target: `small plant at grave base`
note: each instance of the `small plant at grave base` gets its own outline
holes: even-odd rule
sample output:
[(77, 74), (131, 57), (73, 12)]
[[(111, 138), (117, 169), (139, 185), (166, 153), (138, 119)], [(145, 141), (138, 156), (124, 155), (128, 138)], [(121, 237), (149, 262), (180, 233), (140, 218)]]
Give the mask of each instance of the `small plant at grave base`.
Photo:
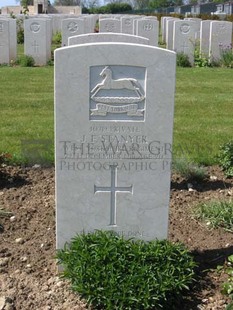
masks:
[(196, 50), (195, 48), (194, 57), (194, 63), (195, 67), (209, 67), (210, 65), (208, 58), (202, 56), (197, 48)]
[(221, 45), (220, 47), (221, 53), (220, 51), (221, 57), (221, 62), (222, 66), (230, 68), (233, 68), (233, 55), (232, 44), (228, 45), (230, 46), (225, 46)]
[(94, 231), (94, 233), (82, 234), (78, 235), (72, 239), (70, 245), (66, 244), (64, 248), (57, 253), (58, 263), (63, 266), (63, 277), (71, 281), (72, 289), (85, 298), (88, 303), (94, 306), (98, 309), (113, 310), (142, 309), (152, 309), (154, 306), (157, 309), (172, 309), (172, 304), (176, 298), (181, 297), (182, 292), (187, 289), (194, 279), (194, 269), (196, 265), (188, 251), (180, 244), (173, 244), (168, 241), (154, 241), (148, 242), (131, 240), (127, 240), (113, 232)]
[(47, 66), (54, 66), (54, 62), (53, 59), (49, 59), (47, 62)]
[(10, 65), (7, 63), (2, 63), (1, 65), (0, 63), (0, 67), (8, 67)]
[(61, 32), (57, 31), (53, 36), (52, 40), (53, 44), (55, 44), (61, 46), (62, 40), (62, 36)]
[(24, 55), (20, 56), (16, 61), (16, 64), (20, 65), (22, 67), (33, 67), (35, 65), (35, 61), (33, 57), (29, 55)]
[(229, 277), (227, 281), (222, 285), (222, 291), (221, 289), (222, 294), (223, 294), (231, 298), (232, 302), (231, 303), (227, 305), (226, 310), (232, 310), (233, 308), (233, 255), (232, 255), (228, 257), (227, 262), (227, 266), (225, 270), (224, 270), (225, 272)]
[(191, 67), (191, 63), (190, 63), (188, 55), (184, 54), (182, 51), (181, 53), (177, 53), (177, 57), (176, 60), (177, 66), (184, 67)]
[(193, 180), (200, 181), (205, 179), (207, 175), (206, 171), (204, 167), (197, 164), (191, 162), (187, 159), (183, 157), (181, 158), (177, 158), (173, 160), (172, 166), (174, 171), (179, 174), (187, 180)]
[(233, 141), (230, 141), (230, 142), (223, 144), (220, 148), (218, 159), (219, 164), (227, 177), (233, 177)]
[(211, 201), (213, 202), (199, 204), (194, 211), (194, 216), (199, 220), (205, 221), (207, 225), (211, 228), (217, 228), (221, 227), (225, 229), (226, 231), (233, 232), (233, 201)]

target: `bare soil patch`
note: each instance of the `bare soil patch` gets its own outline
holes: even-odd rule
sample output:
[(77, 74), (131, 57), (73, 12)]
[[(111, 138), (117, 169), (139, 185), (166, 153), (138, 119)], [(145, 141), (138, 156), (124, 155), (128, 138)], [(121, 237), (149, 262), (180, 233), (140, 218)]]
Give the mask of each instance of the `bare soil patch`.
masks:
[[(70, 291), (69, 284), (58, 277), (55, 255), (55, 231), (54, 168), (33, 168), (11, 167), (0, 167), (0, 208), (13, 213), (10, 218), (0, 218), (0, 310), (27, 310), (31, 309), (42, 310), (81, 310), (88, 309), (83, 301)], [(222, 229), (210, 230), (206, 224), (198, 222), (192, 215), (192, 209), (200, 202), (213, 200), (228, 199), (233, 195), (233, 180), (225, 178), (218, 166), (208, 168), (208, 178), (201, 183), (193, 182), (191, 191), (187, 181), (175, 174), (172, 178), (170, 212), (169, 239), (173, 241), (181, 241), (192, 251), (199, 264), (197, 271), (197, 281), (181, 302), (177, 300), (177, 309), (210, 309), (216, 310), (224, 309), (229, 300), (220, 293), (222, 283), (227, 279), (224, 273), (218, 273), (214, 269), (225, 262), (227, 257), (233, 253), (233, 234)]]

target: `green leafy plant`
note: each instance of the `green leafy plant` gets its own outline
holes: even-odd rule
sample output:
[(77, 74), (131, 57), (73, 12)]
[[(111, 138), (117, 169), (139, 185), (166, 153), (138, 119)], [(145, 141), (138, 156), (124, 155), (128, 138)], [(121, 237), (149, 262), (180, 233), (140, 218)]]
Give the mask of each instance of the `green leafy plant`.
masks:
[(23, 55), (17, 58), (19, 59), (16, 60), (16, 64), (20, 65), (22, 67), (33, 67), (35, 65), (35, 61), (33, 57), (29, 55)]
[(231, 201), (211, 201), (213, 202), (199, 204), (195, 210), (194, 209), (194, 214), (197, 219), (205, 221), (209, 227), (214, 228), (222, 227), (223, 228), (228, 231), (229, 231), (233, 232), (233, 202)]
[(60, 45), (61, 47), (62, 40), (62, 36), (61, 32), (57, 31), (53, 36), (52, 40), (53, 44)]
[[(225, 271), (228, 276), (228, 280), (222, 285), (222, 289), (221, 292), (229, 297), (233, 300), (233, 255), (232, 255), (228, 257), (227, 262), (227, 267), (225, 270)], [(228, 306), (227, 304), (226, 310), (232, 310), (233, 308), (233, 302), (231, 302)]]
[(210, 66), (209, 61), (209, 59), (201, 55), (199, 50), (200, 49), (196, 48), (194, 54), (194, 65), (197, 67), (208, 67)]
[(157, 309), (171, 309), (171, 305), (167, 305), (173, 302), (175, 297), (180, 296), (181, 292), (188, 289), (194, 278), (194, 268), (196, 265), (187, 250), (180, 244), (173, 244), (168, 241), (155, 241), (147, 242), (131, 240), (127, 240), (113, 232), (94, 231), (94, 233), (82, 234), (78, 235), (72, 239), (70, 245), (65, 245), (64, 249), (58, 251), (57, 255), (58, 261), (63, 267), (63, 277), (69, 279), (72, 285), (72, 289), (80, 294), (88, 303), (94, 305), (97, 309), (116, 310), (139, 309), (152, 309), (154, 306)]
[(47, 66), (54, 66), (54, 62), (53, 59), (49, 59), (47, 62)]
[(173, 165), (173, 171), (179, 174), (187, 180), (195, 180), (199, 181), (205, 179), (207, 175), (206, 171), (204, 167), (192, 162), (191, 161), (184, 157), (180, 157), (182, 158), (177, 158), (173, 160), (172, 167)]
[(10, 12), (10, 18), (15, 19), (16, 19), (16, 15), (12, 12)]
[(220, 145), (220, 149), (218, 157), (218, 161), (224, 172), (227, 177), (233, 177), (233, 141), (229, 141), (231, 142), (226, 143), (221, 146)]
[(1, 62), (0, 67), (8, 67), (10, 65), (7, 63), (2, 63)]
[(179, 52), (178, 54), (177, 52), (177, 56), (176, 60), (177, 66), (184, 67), (191, 67), (191, 63), (190, 63), (188, 55), (184, 54), (183, 52)]

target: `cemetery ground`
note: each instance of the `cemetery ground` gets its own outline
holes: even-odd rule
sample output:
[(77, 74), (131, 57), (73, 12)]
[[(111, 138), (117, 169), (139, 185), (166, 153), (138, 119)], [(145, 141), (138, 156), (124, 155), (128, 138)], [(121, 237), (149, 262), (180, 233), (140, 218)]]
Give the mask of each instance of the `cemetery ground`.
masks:
[[(0, 119), (1, 135), (0, 148), (1, 158), (4, 163), (0, 169), (0, 208), (8, 212), (9, 217), (0, 218), (1, 229), (0, 266), (0, 309), (39, 309), (43, 310), (74, 309), (87, 309), (84, 302), (80, 301), (69, 289), (69, 285), (58, 278), (55, 257), (55, 213), (54, 190), (53, 147), (53, 67), (38, 68), (0, 67), (1, 112)], [(205, 222), (198, 221), (194, 216), (193, 211), (199, 203), (203, 202), (228, 200), (232, 199), (232, 191), (233, 179), (226, 178), (217, 164), (216, 155), (221, 144), (232, 140), (232, 89), (233, 71), (229, 69), (192, 68), (182, 69), (178, 68), (177, 73), (174, 133), (174, 153), (177, 158), (184, 157), (195, 163), (206, 165), (207, 176), (202, 181), (190, 180), (176, 173), (172, 175), (169, 226), (169, 239), (174, 242), (181, 241), (191, 250), (199, 266), (196, 271), (196, 282), (182, 299), (176, 302), (175, 309), (225, 309), (226, 304), (230, 302), (229, 298), (221, 293), (222, 284), (229, 278), (224, 269), (217, 266), (226, 266), (227, 257), (233, 253), (233, 233), (222, 228), (211, 229)], [(48, 147), (41, 156), (33, 167), (25, 166), (25, 157), (28, 146), (32, 141), (41, 143), (45, 140)]]
[[(0, 192), (0, 207), (12, 213), (9, 218), (1, 218), (1, 223), (5, 229), (1, 233), (0, 262), (0, 283), (1, 287), (0, 300), (0, 307), (2, 298), (6, 298), (8, 309), (32, 309), (51, 310), (88, 309), (70, 290), (68, 284), (58, 278), (55, 258), (55, 213), (54, 190), (54, 168), (27, 168), (7, 166), (1, 167)], [(185, 244), (192, 252), (199, 265), (196, 271), (196, 281), (182, 301), (177, 302), (175, 309), (224, 309), (229, 300), (226, 296), (221, 294), (221, 287), (228, 278), (224, 270), (217, 271), (217, 267), (226, 264), (226, 259), (233, 251), (232, 243), (233, 239), (233, 232), (227, 232), (223, 228), (211, 229), (204, 222), (200, 222), (195, 219), (192, 212), (199, 203), (214, 200), (231, 199), (232, 193), (233, 179), (226, 179), (223, 174), (217, 166), (213, 166), (208, 169), (208, 177), (203, 181), (194, 183), (193, 191), (188, 190), (187, 180), (174, 173), (172, 178), (169, 228), (169, 239), (175, 242), (179, 241)], [(210, 176), (216, 177), (211, 181)]]

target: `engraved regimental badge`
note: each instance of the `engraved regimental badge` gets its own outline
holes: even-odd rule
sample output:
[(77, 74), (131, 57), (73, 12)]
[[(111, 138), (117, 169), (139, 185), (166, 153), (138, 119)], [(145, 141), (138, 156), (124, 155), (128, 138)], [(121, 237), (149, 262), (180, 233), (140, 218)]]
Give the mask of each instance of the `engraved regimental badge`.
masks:
[(145, 106), (145, 101), (146, 97), (145, 92), (145, 68), (129, 66), (107, 66), (99, 66), (91, 67), (90, 74), (90, 120), (129, 120), (140, 121), (144, 120)]

